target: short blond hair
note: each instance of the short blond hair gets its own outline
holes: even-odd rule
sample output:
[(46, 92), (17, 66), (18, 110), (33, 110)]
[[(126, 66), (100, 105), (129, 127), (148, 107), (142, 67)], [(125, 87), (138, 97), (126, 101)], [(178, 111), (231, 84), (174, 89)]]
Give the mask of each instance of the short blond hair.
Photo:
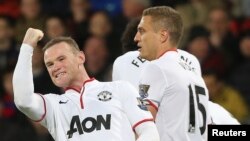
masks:
[(67, 43), (72, 49), (72, 52), (75, 53), (80, 51), (79, 47), (75, 40), (70, 37), (59, 37), (52, 39), (43, 47), (43, 51), (44, 53), (47, 49), (56, 44), (63, 42)]
[(153, 28), (157, 31), (161, 29), (165, 29), (169, 32), (170, 36), (170, 42), (174, 45), (178, 45), (179, 42), (181, 38), (183, 30), (183, 22), (181, 17), (179, 13), (174, 9), (170, 7), (166, 6), (158, 6), (154, 7), (151, 7), (144, 10), (142, 16), (151, 16), (153, 25)]

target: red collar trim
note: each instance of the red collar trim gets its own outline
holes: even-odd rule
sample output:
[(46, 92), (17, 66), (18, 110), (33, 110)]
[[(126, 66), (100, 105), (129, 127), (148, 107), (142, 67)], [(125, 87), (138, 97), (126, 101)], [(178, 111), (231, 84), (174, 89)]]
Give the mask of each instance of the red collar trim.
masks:
[(177, 52), (177, 48), (173, 48), (169, 49), (162, 53), (157, 59), (158, 59), (163, 56), (166, 52), (173, 51)]
[(81, 89), (74, 87), (68, 87), (64, 89), (64, 91), (71, 90), (73, 90), (79, 93), (80, 93)]
[(87, 83), (92, 81), (96, 79), (95, 78), (91, 78), (87, 80), (86, 79), (83, 83), (83, 86)]
[[(79, 93), (81, 93), (81, 88), (77, 87), (69, 86), (71, 87), (67, 87), (63, 90), (66, 91), (71, 89)], [(95, 80), (95, 78), (91, 78), (86, 80), (83, 82), (83, 86), (84, 88), (85, 84), (94, 80)]]

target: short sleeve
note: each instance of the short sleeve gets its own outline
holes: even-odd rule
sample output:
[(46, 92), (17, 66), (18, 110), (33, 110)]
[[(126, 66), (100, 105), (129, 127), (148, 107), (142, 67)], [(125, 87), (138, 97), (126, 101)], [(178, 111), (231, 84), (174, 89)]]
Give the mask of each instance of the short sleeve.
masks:
[(121, 90), (124, 89), (122, 92), (122, 98), (121, 100), (124, 108), (124, 112), (125, 112), (130, 122), (133, 127), (133, 129), (140, 124), (144, 122), (153, 121), (153, 118), (151, 114), (147, 109), (145, 105), (143, 104), (137, 91), (130, 83), (126, 82), (124, 82), (124, 83)]
[(120, 80), (121, 79), (119, 75), (119, 72), (122, 72), (118, 69), (120, 69), (119, 61), (120, 63), (119, 58), (120, 57), (118, 57), (113, 64), (112, 75), (112, 81)]
[(167, 81), (162, 71), (157, 65), (150, 63), (146, 65), (142, 71), (139, 82), (139, 90), (140, 96), (149, 100), (155, 103), (155, 102), (158, 103), (157, 106), (158, 109), (159, 103), (160, 103), (163, 96), (164, 96), (164, 92), (167, 86)]

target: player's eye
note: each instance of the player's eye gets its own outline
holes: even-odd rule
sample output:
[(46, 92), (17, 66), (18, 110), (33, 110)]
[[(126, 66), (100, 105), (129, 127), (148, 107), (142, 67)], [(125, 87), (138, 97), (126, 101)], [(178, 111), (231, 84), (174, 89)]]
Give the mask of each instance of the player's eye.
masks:
[(61, 57), (57, 60), (62, 61), (66, 59), (63, 57)]
[(53, 64), (53, 63), (48, 63), (47, 62), (46, 67), (49, 68), (54, 65)]
[(140, 28), (139, 27), (138, 31), (141, 35), (142, 34), (146, 31), (144, 29)]

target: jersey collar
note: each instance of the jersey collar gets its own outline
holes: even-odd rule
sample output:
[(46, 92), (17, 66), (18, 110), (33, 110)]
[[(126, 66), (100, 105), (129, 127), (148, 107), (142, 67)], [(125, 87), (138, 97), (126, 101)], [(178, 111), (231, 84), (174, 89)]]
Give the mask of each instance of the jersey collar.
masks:
[(164, 55), (166, 53), (170, 51), (174, 51), (177, 52), (177, 48), (171, 48), (167, 50), (160, 55), (157, 59), (158, 59)]
[(79, 93), (81, 93), (81, 91), (82, 87), (85, 87), (85, 84), (94, 80), (95, 80), (95, 78), (91, 78), (86, 80), (83, 82), (83, 85), (81, 88), (72, 86), (68, 87), (67, 86), (64, 90), (65, 92), (69, 90), (73, 90)]

